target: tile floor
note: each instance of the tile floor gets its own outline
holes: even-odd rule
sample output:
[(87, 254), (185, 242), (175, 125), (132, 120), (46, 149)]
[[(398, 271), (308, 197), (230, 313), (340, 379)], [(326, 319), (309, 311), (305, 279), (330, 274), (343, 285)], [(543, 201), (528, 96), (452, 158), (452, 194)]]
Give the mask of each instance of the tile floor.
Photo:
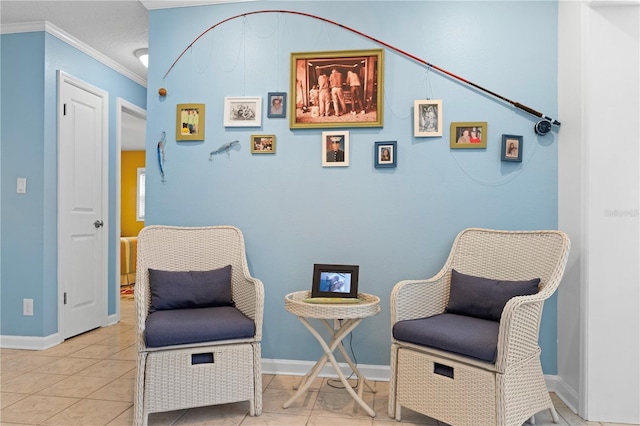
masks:
[[(136, 356), (134, 336), (135, 319), (133, 301), (124, 297), (121, 302), (121, 323), (95, 330), (73, 338), (46, 351), (32, 351), (0, 349), (0, 425), (54, 425), (69, 426), (132, 425)], [(263, 414), (257, 417), (248, 417), (248, 402), (152, 414), (149, 420), (150, 425), (263, 425), (356, 426), (391, 425), (398, 423), (387, 416), (388, 382), (374, 382), (369, 384), (376, 389), (376, 394), (365, 388), (364, 399), (378, 414), (372, 419), (349, 397), (345, 398), (346, 390), (333, 387), (341, 383), (334, 380), (318, 378), (305, 398), (300, 399), (286, 410), (281, 406), (293, 393), (292, 387), (301, 377), (265, 374), (263, 378)], [(586, 422), (571, 412), (556, 396), (551, 394), (560, 416), (560, 425), (569, 426), (610, 424)], [(435, 420), (404, 409), (402, 425), (442, 425)], [(548, 412), (536, 416), (536, 424), (542, 426), (553, 424)]]

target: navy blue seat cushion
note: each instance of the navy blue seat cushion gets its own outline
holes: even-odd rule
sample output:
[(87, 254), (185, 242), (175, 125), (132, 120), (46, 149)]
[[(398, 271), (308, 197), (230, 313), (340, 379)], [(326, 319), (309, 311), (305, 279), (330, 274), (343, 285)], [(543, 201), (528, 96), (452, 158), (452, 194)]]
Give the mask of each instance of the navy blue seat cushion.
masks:
[(445, 313), (425, 318), (400, 321), (393, 326), (393, 335), (395, 339), (419, 345), (433, 348), (480, 360), (486, 362), (494, 363), (496, 359), (499, 328), (499, 322), (455, 314)]
[(145, 338), (146, 346), (155, 347), (197, 343), (222, 340), (248, 338), (254, 337), (255, 331), (255, 323), (235, 307), (227, 306), (188, 309), (162, 310), (151, 313), (146, 320)]
[(505, 305), (511, 297), (537, 294), (540, 278), (523, 281), (503, 281), (468, 275), (452, 270), (450, 289), (450, 296), (446, 312), (449, 313), (469, 316), (496, 321), (500, 321), (501, 315)]
[(210, 307), (217, 306), (234, 306), (231, 289), (231, 278), (232, 266), (228, 265), (222, 268), (206, 271), (168, 271), (149, 269), (149, 281), (151, 292), (151, 301), (150, 312), (161, 310)]

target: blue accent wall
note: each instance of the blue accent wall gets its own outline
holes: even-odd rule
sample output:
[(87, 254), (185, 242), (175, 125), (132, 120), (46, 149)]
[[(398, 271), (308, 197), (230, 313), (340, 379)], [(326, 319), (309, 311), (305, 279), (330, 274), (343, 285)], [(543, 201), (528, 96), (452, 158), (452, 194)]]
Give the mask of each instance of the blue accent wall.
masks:
[[(150, 63), (148, 88), (146, 224), (201, 225), (232, 224), (244, 231), (250, 271), (264, 282), (266, 294), (264, 323), (263, 358), (315, 361), (323, 351), (294, 316), (284, 311), (285, 294), (311, 288), (313, 263), (360, 265), (360, 290), (381, 297), (382, 313), (366, 320), (354, 331), (352, 344), (358, 363), (385, 365), (389, 363), (390, 340), (389, 297), (393, 285), (400, 280), (430, 277), (441, 268), (456, 234), (465, 227), (485, 227), (505, 229), (556, 229), (558, 218), (557, 185), (558, 177), (557, 132), (537, 137), (532, 128), (538, 119), (500, 100), (392, 50), (384, 49), (384, 127), (376, 128), (350, 127), (350, 166), (345, 168), (321, 167), (321, 129), (289, 129), (289, 119), (269, 119), (264, 111), (261, 128), (224, 128), (223, 123), (224, 96), (262, 96), (265, 109), (267, 92), (290, 91), (290, 53), (384, 48), (343, 28), (310, 18), (286, 13), (262, 13), (231, 20), (202, 36), (164, 77), (182, 51), (208, 28), (231, 16), (266, 9), (293, 10), (317, 15), (355, 29), (504, 96), (555, 118), (557, 113), (557, 3), (532, 1), (504, 2), (357, 2), (271, 2), (150, 10)], [(413, 136), (413, 100), (443, 99), (444, 137), (418, 138)], [(176, 105), (182, 103), (206, 103), (206, 132), (204, 142), (176, 142)], [(450, 122), (488, 121), (487, 149), (449, 149)], [(556, 297), (545, 305), (541, 333), (542, 361), (545, 374), (556, 374)], [(374, 141), (397, 141), (397, 169), (375, 169), (374, 163)], [(523, 163), (501, 162), (501, 134), (523, 135)], [(251, 134), (276, 134), (278, 146), (274, 155), (251, 155), (249, 142)], [(162, 132), (167, 134), (165, 182), (161, 182), (155, 149)], [(240, 140), (240, 146), (210, 160), (209, 152), (232, 140)], [(169, 91), (164, 99), (156, 94), (161, 86)]]
[[(116, 99), (120, 97), (142, 108), (146, 108), (146, 89), (140, 85), (47, 32), (1, 34), (1, 180), (2, 192), (0, 289), (1, 293), (1, 335), (45, 337), (58, 332), (57, 227), (57, 181), (58, 177), (57, 138), (57, 87), (58, 69), (109, 93), (109, 200), (115, 200), (116, 190), (115, 160), (119, 154), (116, 150)], [(109, 285), (108, 314), (116, 313), (116, 295), (119, 284), (115, 261), (118, 240), (117, 229), (110, 227), (108, 252)], [(34, 317), (22, 316), (22, 298), (34, 298)], [(18, 177), (27, 177), (27, 194), (16, 194), (16, 181)], [(108, 223), (116, 223), (115, 203), (110, 203)]]

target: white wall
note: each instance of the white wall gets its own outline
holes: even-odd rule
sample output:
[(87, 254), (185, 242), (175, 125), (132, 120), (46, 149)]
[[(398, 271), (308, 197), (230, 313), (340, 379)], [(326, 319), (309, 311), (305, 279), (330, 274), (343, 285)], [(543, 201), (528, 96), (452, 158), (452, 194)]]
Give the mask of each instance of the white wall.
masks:
[(574, 245), (567, 275), (559, 293), (558, 338), (559, 393), (572, 404), (577, 402), (578, 413), (587, 420), (640, 424), (640, 299), (638, 262), (640, 257), (638, 216), (639, 184), (640, 72), (640, 48), (639, 39), (640, 5), (634, 4), (595, 2), (588, 3), (560, 2), (559, 69), (559, 110), (563, 123), (559, 145), (559, 227), (569, 232)]

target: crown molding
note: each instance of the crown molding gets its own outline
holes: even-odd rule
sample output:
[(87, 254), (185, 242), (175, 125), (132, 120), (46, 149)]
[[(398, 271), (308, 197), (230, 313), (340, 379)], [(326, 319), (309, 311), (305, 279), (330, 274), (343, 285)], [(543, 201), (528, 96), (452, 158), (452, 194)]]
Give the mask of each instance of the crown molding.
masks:
[(29, 22), (1, 25), (0, 34), (24, 33), (29, 32), (46, 32), (77, 49), (100, 62), (117, 72), (139, 84), (146, 88), (147, 86), (147, 81), (123, 66), (69, 34), (47, 21), (40, 21), (36, 22)]
[(237, 3), (253, 1), (260, 1), (258, 0), (139, 0), (147, 10), (172, 8), (196, 6), (221, 4), (228, 3)]

